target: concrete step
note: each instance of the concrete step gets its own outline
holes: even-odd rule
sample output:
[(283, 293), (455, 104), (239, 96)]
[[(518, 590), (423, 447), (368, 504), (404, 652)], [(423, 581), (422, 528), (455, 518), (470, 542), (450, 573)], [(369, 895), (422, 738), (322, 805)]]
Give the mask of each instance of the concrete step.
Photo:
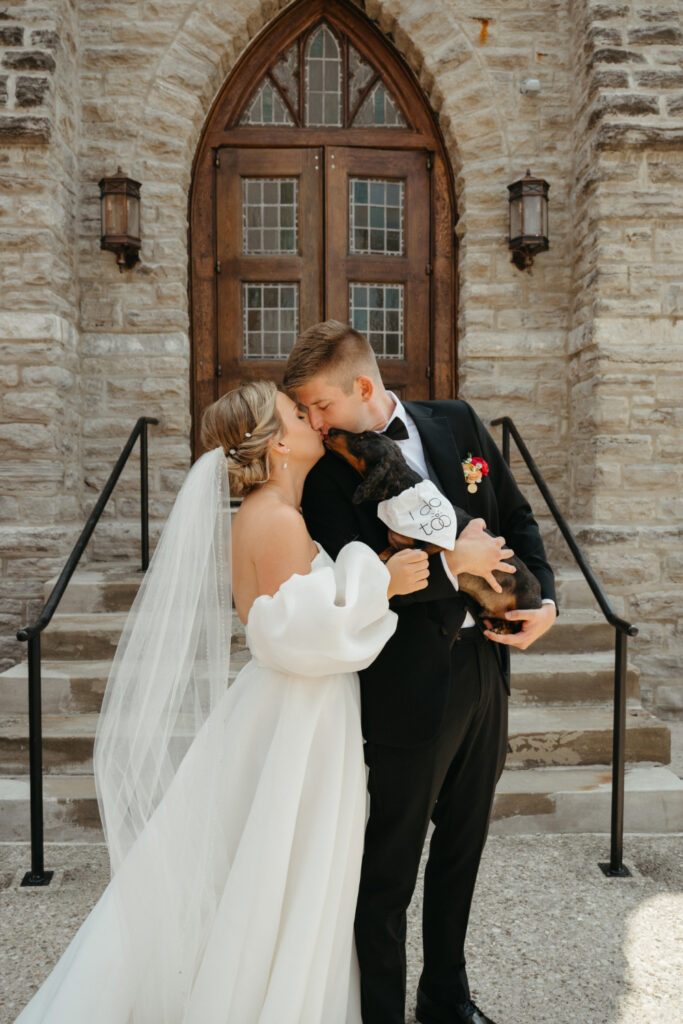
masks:
[[(57, 613), (42, 635), (41, 645), (43, 657), (47, 659), (70, 660), (74, 659), (103, 660), (112, 659), (128, 613), (120, 612), (81, 612)], [(574, 655), (613, 650), (614, 631), (605, 622), (600, 614), (584, 609), (570, 609), (561, 615), (551, 629), (534, 644), (533, 652), (515, 652), (515, 657), (528, 658), (543, 654), (561, 654), (566, 658)], [(244, 649), (244, 628), (233, 610), (232, 632), (234, 650)]]
[[(44, 659), (61, 660), (82, 659), (92, 661), (113, 659), (128, 613), (120, 612), (87, 612), (56, 613), (41, 637), (41, 652)], [(244, 628), (233, 611), (233, 649), (240, 650), (244, 648)]]
[[(111, 665), (111, 660), (46, 660), (41, 665), (41, 701), (44, 714), (76, 714), (82, 712), (99, 712)], [(28, 688), (28, 674), (27, 663), (23, 662), (0, 673), (0, 715), (27, 714)], [(229, 678), (233, 679), (249, 659), (249, 652), (243, 647), (232, 652)]]
[[(554, 767), (521, 771), (505, 770), (497, 787), (492, 817), (491, 834), (506, 834), (597, 832), (610, 833), (612, 767), (573, 768)], [(666, 767), (630, 765), (625, 772), (624, 826), (626, 832), (674, 833), (683, 831), (683, 780)]]
[(559, 604), (562, 609), (578, 608), (597, 609), (596, 600), (581, 571), (574, 566), (554, 566), (555, 580), (555, 585)]
[[(77, 775), (44, 775), (43, 782), (43, 820), (44, 838), (46, 842), (103, 842), (104, 838), (97, 800), (93, 774)], [(28, 841), (30, 837), (30, 787), (28, 775), (0, 777), (0, 842)]]
[[(611, 706), (613, 695), (613, 656), (610, 651), (596, 654), (564, 656), (558, 654), (536, 655), (514, 653), (512, 659), (512, 700), (514, 705), (544, 705), (549, 706), (582, 704)], [(99, 711), (112, 661), (79, 659), (65, 660), (45, 659), (42, 664), (41, 677), (42, 708), (45, 714), (92, 712)], [(0, 714), (26, 714), (28, 695), (27, 663), (23, 662), (0, 673)], [(236, 646), (231, 655), (230, 679), (234, 678), (250, 657), (242, 638), (237, 638)], [(627, 694), (631, 702), (637, 701), (639, 694), (639, 673), (634, 667), (627, 672)]]
[[(535, 767), (550, 765), (574, 765), (605, 764), (611, 761), (612, 715), (610, 709), (511, 707), (510, 713), (508, 766)], [(98, 714), (91, 712), (80, 714), (44, 714), (43, 719), (43, 762), (45, 774), (89, 774), (92, 770), (92, 752)], [(666, 764), (670, 759), (670, 732), (667, 725), (639, 708), (628, 711), (626, 757), (631, 762), (645, 761)], [(14, 714), (0, 717), (0, 775), (13, 775), (28, 771), (28, 714)]]
[[(613, 656), (610, 651), (596, 654), (564, 656), (556, 654), (538, 655), (512, 654), (512, 700), (514, 705), (539, 705), (554, 706), (583, 704), (611, 706), (613, 694)], [(43, 712), (47, 714), (90, 712), (99, 711), (111, 665), (111, 660), (61, 660), (47, 659), (42, 663), (41, 686)], [(27, 663), (24, 662), (0, 673), (0, 714), (26, 714), (28, 696)], [(230, 679), (234, 678), (250, 657), (242, 638), (237, 638), (236, 646), (231, 655)], [(631, 667), (627, 674), (627, 695), (632, 702), (637, 701), (639, 694), (639, 679), (637, 670)]]
[[(120, 611), (129, 608), (144, 576), (137, 565), (128, 561), (124, 563), (114, 562), (94, 562), (78, 568), (70, 580), (59, 607), (60, 612)], [(563, 609), (576, 608), (595, 609), (596, 603), (591, 591), (579, 569), (571, 566), (561, 566), (555, 568), (555, 582), (559, 602)], [(55, 576), (45, 582), (43, 589), (44, 599), (48, 597), (59, 577)]]
[(65, 660), (82, 659), (91, 661), (96, 660), (109, 660), (113, 658), (128, 612), (74, 612), (72, 613), (56, 613), (41, 637), (41, 652), (44, 659)]
[(575, 653), (589, 653), (614, 649), (614, 630), (605, 620), (601, 612), (587, 608), (560, 608), (560, 614), (550, 629), (533, 644), (533, 654), (550, 653), (562, 653), (568, 655)]
[[(93, 745), (98, 714), (94, 713), (71, 715), (55, 715), (43, 714), (42, 719), (43, 770), (45, 774), (91, 774)], [(0, 775), (10, 775), (27, 773), (29, 769), (28, 714), (0, 717)]]
[[(608, 833), (610, 828), (611, 772), (610, 767), (568, 768), (555, 767), (522, 771), (506, 769), (498, 785), (493, 809), (491, 829), (492, 834), (510, 834), (588, 832)], [(683, 829), (683, 781), (665, 767), (628, 766), (625, 776), (625, 830), (629, 832), (676, 833)], [(103, 842), (103, 837), (93, 775), (45, 775), (43, 784), (45, 840), (49, 842)], [(28, 776), (0, 777), (0, 841), (28, 841), (30, 834), (30, 794)]]
[[(104, 840), (95, 790), (95, 780), (91, 775), (44, 775), (43, 780), (43, 828), (45, 841), (49, 843), (69, 843), (73, 842), (102, 843)], [(0, 777), (0, 842), (28, 842), (31, 837), (31, 801), (29, 777), (25, 775)]]
[[(614, 654), (611, 650), (587, 654), (581, 653), (562, 654), (556, 653), (534, 654), (531, 649), (527, 652), (511, 652), (511, 678), (512, 700), (517, 704), (573, 705), (580, 704), (609, 704), (613, 701), (614, 685)], [(634, 701), (640, 696), (639, 671), (630, 665), (627, 671), (627, 696)]]
[[(44, 714), (91, 712), (99, 711), (111, 665), (111, 660), (88, 661), (84, 660), (63, 661), (43, 660), (41, 666), (41, 704)], [(0, 673), (0, 714), (11, 715), (27, 713), (28, 693), (28, 667), (26, 661)]]
[[(612, 730), (613, 718), (611, 709), (574, 707), (560, 708), (511, 706), (509, 718), (509, 743), (507, 765), (511, 767), (533, 768), (553, 765), (560, 766), (609, 764), (612, 757)], [(626, 760), (630, 762), (645, 762), (668, 764), (670, 760), (670, 731), (664, 723), (640, 708), (627, 710)]]
[[(79, 612), (91, 613), (100, 611), (105, 612), (125, 611), (129, 609), (145, 574), (130, 562), (122, 563), (110, 563), (92, 563), (76, 570), (69, 582), (59, 605), (59, 614)], [(56, 576), (44, 583), (43, 594), (46, 601), (59, 577)]]

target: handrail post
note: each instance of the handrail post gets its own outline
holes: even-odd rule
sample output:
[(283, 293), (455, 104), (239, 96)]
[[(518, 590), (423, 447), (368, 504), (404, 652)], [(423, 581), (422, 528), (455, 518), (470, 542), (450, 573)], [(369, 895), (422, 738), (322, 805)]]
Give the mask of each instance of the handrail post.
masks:
[(599, 864), (605, 875), (613, 877), (630, 877), (631, 873), (623, 863), (624, 796), (625, 753), (626, 731), (626, 700), (627, 633), (615, 628), (614, 708), (613, 737), (610, 862)]
[(145, 419), (141, 424), (140, 441), (140, 479), (141, 501), (141, 571), (146, 571), (149, 565), (149, 546), (148, 483), (148, 444), (147, 423)]
[(491, 421), (492, 426), (502, 425), (502, 451), (505, 462), (510, 464), (510, 436), (514, 439), (517, 447), (575, 560), (608, 623), (615, 628), (614, 705), (611, 820), (611, 858), (609, 863), (601, 863), (600, 867), (607, 876), (630, 877), (630, 872), (623, 863), (624, 786), (626, 726), (626, 701), (627, 636), (637, 636), (639, 629), (616, 614), (560, 511), (548, 487), (511, 418), (503, 415)]
[(28, 696), (29, 730), (30, 791), (31, 845), (31, 870), (26, 872), (21, 883), (22, 886), (39, 886), (48, 885), (53, 875), (53, 871), (44, 871), (43, 799), (42, 784), (42, 735), (41, 712), (41, 671), (40, 632), (30, 636), (28, 643), (28, 675), (29, 689)]

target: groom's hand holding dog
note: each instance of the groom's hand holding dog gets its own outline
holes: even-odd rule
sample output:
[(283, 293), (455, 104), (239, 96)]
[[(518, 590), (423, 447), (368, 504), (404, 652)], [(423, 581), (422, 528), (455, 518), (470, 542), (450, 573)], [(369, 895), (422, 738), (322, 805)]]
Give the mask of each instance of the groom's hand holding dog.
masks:
[[(493, 569), (505, 572), (515, 572), (514, 567), (506, 562), (500, 561), (491, 567), (497, 551), (500, 559), (509, 558), (514, 552), (506, 547), (502, 537), (493, 537), (484, 531), (486, 525), (483, 519), (474, 519), (464, 528), (457, 541), (454, 550), (445, 552), (446, 560), (454, 576), (466, 572), (483, 577), (497, 593), (502, 589), (493, 575)], [(522, 623), (520, 631), (515, 633), (498, 633), (491, 630), (492, 622), (488, 619), (483, 619), (487, 627), (483, 634), (494, 642), (524, 650), (550, 629), (557, 615), (555, 603), (545, 603), (539, 608), (510, 610), (505, 613), (505, 619)]]
[[(483, 519), (473, 519), (462, 531), (453, 550), (445, 552), (445, 558), (454, 576), (466, 572), (480, 576), (498, 593), (502, 590), (492, 571), (515, 572), (514, 567), (502, 560), (492, 565), (497, 553), (499, 559), (509, 558), (514, 552), (505, 546), (505, 538), (492, 536), (485, 532), (486, 525)], [(522, 623), (520, 631), (515, 633), (498, 633), (491, 630), (492, 622), (488, 619), (483, 619), (487, 627), (483, 634), (494, 642), (524, 650), (551, 628), (557, 615), (555, 603), (545, 603), (539, 608), (510, 610), (505, 613), (505, 619)]]
[(525, 650), (541, 636), (551, 628), (557, 616), (556, 605), (547, 602), (537, 609), (517, 609), (506, 612), (505, 616), (508, 620), (523, 622), (520, 631), (516, 633), (499, 634), (490, 630), (490, 620), (483, 620), (489, 628), (483, 634), (495, 642)]

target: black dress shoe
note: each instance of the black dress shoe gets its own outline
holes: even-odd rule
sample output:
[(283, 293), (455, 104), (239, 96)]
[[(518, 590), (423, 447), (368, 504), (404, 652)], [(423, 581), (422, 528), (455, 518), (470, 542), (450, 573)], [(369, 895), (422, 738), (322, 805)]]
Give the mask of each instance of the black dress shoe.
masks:
[(487, 1016), (470, 1000), (464, 1003), (458, 1004), (456, 1008), (451, 1010), (444, 1010), (418, 989), (417, 997), (416, 1020), (422, 1024), (496, 1024)]

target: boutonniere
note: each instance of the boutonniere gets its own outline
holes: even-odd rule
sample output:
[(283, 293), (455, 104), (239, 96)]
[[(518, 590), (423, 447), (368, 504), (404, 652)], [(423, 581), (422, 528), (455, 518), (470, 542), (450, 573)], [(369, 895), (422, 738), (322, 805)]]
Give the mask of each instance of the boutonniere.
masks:
[(478, 489), (478, 485), (484, 477), (488, 475), (489, 469), (488, 463), (480, 457), (472, 455), (468, 453), (467, 459), (462, 462), (462, 466), (465, 477), (468, 492), (472, 493), (476, 493)]

